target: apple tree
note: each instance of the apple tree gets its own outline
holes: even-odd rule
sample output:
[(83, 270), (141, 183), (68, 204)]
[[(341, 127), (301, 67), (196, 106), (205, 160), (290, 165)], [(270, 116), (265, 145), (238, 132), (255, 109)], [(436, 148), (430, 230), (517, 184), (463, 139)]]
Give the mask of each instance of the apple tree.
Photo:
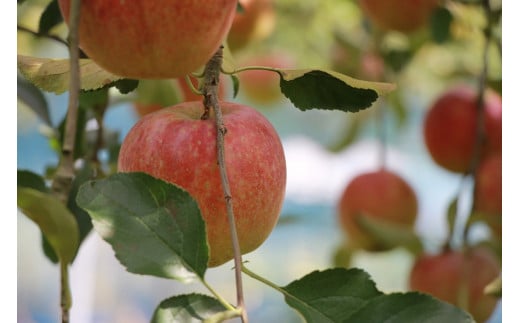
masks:
[[(145, 0), (128, 1), (108, 0), (18, 0), (19, 11), (41, 6), (41, 12), (26, 19), (37, 22), (35, 30), (18, 21), (18, 34), (68, 48), (69, 57), (45, 58), (22, 51), (18, 55), (18, 96), (51, 130), (48, 138), (60, 159), (43, 174), (18, 169), (17, 206), (42, 232), (42, 251), (60, 270), (60, 321), (74, 322), (70, 314), (75, 292), (69, 285), (69, 270), (88, 235), (99, 235), (113, 248), (116, 259), (130, 273), (201, 284), (208, 293), (176, 293), (157, 304), (150, 322), (220, 322), (235, 319), (248, 323), (247, 290), (242, 277), (250, 278), (281, 294), (284, 300), (305, 322), (486, 322), (500, 298), (501, 186), (501, 77), (499, 73), (501, 41), (501, 2), (488, 0), (412, 1), (340, 1), (308, 2), (253, 0)], [(342, 113), (346, 126), (326, 148), (333, 152), (348, 149), (372, 120), (376, 121), (381, 150), (378, 168), (345, 184), (345, 191), (338, 204), (338, 229), (345, 232), (345, 240), (329, 269), (314, 270), (281, 286), (265, 275), (251, 270), (241, 256), (258, 248), (268, 237), (278, 222), (285, 195), (287, 169), (283, 148), (277, 130), (263, 114), (281, 100), (303, 112), (317, 109)], [(424, 126), (425, 143), (436, 163), (461, 177), (461, 187), (445, 211), (450, 233), (433, 255), (425, 251), (424, 241), (415, 229), (420, 199), (410, 184), (387, 166), (388, 135), (384, 122), (392, 116), (402, 126), (410, 116), (406, 95), (419, 82), (437, 93), (453, 89), (433, 103), (428, 115), (435, 114), (437, 105), (444, 110)], [(366, 270), (351, 266), (351, 259), (358, 251), (376, 253), (403, 247), (417, 260), (410, 274), (410, 289), (400, 292), (383, 292)], [(129, 103), (136, 109), (139, 119), (124, 139), (113, 134), (103, 121), (115, 98)], [(223, 266), (232, 262), (236, 300), (227, 299), (205, 279), (213, 267)], [(52, 122), (44, 93), (68, 93), (67, 114), (58, 125)], [(470, 234), (474, 224), (487, 226), (489, 236), (475, 243)], [(463, 46), (474, 46), (480, 55), (466, 64)], [(471, 206), (465, 206), (461, 197), (471, 190)], [(437, 58), (456, 53), (446, 64)], [(458, 90), (454, 83), (465, 83), (465, 90)], [(248, 96), (247, 105), (238, 100), (242, 95)], [(52, 32), (61, 28), (61, 37)]]

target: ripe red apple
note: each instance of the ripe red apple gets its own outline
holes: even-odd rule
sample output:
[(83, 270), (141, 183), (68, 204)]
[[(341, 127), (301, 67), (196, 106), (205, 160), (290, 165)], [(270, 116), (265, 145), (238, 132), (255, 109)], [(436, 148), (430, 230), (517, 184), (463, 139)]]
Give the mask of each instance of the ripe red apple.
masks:
[(497, 302), (495, 297), (484, 294), (484, 287), (499, 276), (501, 269), (497, 258), (487, 249), (480, 247), (468, 251), (466, 255), (460, 251), (448, 251), (440, 254), (420, 256), (415, 262), (411, 270), (409, 281), (409, 286), (411, 290), (424, 292), (449, 303), (466, 309), (474, 318), (478, 322), (485, 322), (493, 312)]
[(401, 177), (395, 173), (383, 168), (378, 170), (364, 173), (358, 175), (348, 183), (340, 198), (338, 205), (338, 216), (341, 224), (346, 233), (350, 244), (355, 248), (361, 248), (370, 251), (382, 251), (387, 249), (379, 243), (376, 237), (372, 236), (360, 227), (357, 218), (362, 215), (394, 224), (403, 226), (405, 228), (413, 229), (418, 211), (418, 203), (416, 195), (411, 186)]
[[(477, 128), (478, 113), (477, 108), (477, 95), (474, 89), (465, 85), (460, 85), (449, 89), (437, 98), (429, 109), (425, 117), (423, 128), (424, 141), (430, 155), (438, 165), (450, 171), (462, 173), (468, 171), (472, 160)], [(488, 155), (501, 153), (502, 145), (502, 107), (501, 96), (489, 89), (485, 94), (484, 103), (485, 143), (481, 150), (482, 158)]]
[(492, 155), (482, 161), (477, 170), (475, 177), (475, 211), (479, 213), (496, 233), (501, 237), (502, 215), (502, 160), (501, 155)]
[(261, 40), (269, 36), (274, 30), (276, 19), (275, 12), (272, 0), (241, 0), (239, 1), (243, 8), (243, 12), (237, 12), (234, 19), (227, 38), (227, 43), (232, 52), (243, 48), (252, 42)]
[[(140, 117), (166, 107), (180, 102), (197, 101), (202, 101), (204, 97), (193, 92), (184, 78), (177, 78), (179, 79), (165, 80), (140, 80), (139, 86), (137, 90), (137, 98), (134, 104), (134, 109), (139, 117)], [(227, 85), (222, 76), (220, 79), (218, 95), (220, 100), (224, 99), (227, 94)], [(191, 81), (194, 87), (198, 86), (197, 80), (190, 76)]]
[[(236, 11), (237, 0), (216, 0), (212, 1), (194, 0), (134, 0), (130, 1), (110, 0), (81, 1), (81, 10), (79, 36), (80, 48), (94, 61), (109, 72), (129, 78), (142, 79), (159, 79), (180, 77), (196, 70), (206, 64), (222, 43), (229, 30)], [(70, 0), (59, 0), (60, 8), (65, 21), (69, 21)]]
[(359, 0), (358, 2), (364, 14), (379, 28), (383, 30), (394, 30), (406, 33), (415, 31), (428, 24), (430, 17), (438, 3), (438, 0), (387, 0), (383, 1), (379, 0)]
[[(140, 119), (129, 132), (122, 143), (118, 163), (118, 171), (123, 172), (141, 171), (178, 185), (188, 191), (198, 203), (203, 217), (205, 221), (210, 252), (209, 267), (218, 266), (233, 258), (233, 252), (221, 180), (217, 162), (216, 133), (214, 116), (202, 121), (203, 108), (202, 101), (193, 101), (178, 104), (147, 115)], [(286, 166), (283, 148), (275, 130), (268, 120), (253, 108), (235, 103), (221, 102), (224, 122), (227, 129), (225, 137), (225, 156), (241, 252), (246, 253), (253, 251), (265, 241), (277, 222), (284, 198), (286, 181)]]
[[(279, 101), (284, 97), (280, 89), (280, 77), (276, 72), (264, 70), (249, 70), (240, 73), (238, 75), (240, 82), (240, 88), (248, 99), (252, 102), (262, 105), (271, 105)], [(241, 61), (241, 66), (262, 66), (280, 68), (290, 68), (294, 67), (294, 61), (286, 54), (273, 53), (271, 54), (253, 56), (248, 56)]]

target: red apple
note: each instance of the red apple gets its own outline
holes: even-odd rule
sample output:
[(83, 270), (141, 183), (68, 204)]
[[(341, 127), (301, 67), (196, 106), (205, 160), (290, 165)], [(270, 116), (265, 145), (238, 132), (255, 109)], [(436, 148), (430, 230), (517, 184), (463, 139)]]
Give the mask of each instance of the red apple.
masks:
[(406, 33), (410, 33), (415, 31), (428, 24), (430, 18), (439, 1), (435, 0), (359, 0), (358, 2), (364, 14), (379, 28), (383, 30), (394, 30)]
[[(202, 101), (193, 101), (178, 104), (147, 115), (140, 119), (129, 132), (122, 143), (118, 163), (118, 171), (123, 172), (141, 171), (175, 184), (187, 190), (198, 203), (203, 217), (205, 221), (210, 252), (209, 267), (218, 266), (233, 258), (233, 251), (220, 174), (217, 163), (216, 132), (214, 116), (202, 121), (203, 108)], [(265, 241), (277, 222), (284, 198), (286, 181), (286, 167), (283, 147), (275, 130), (268, 120), (253, 108), (235, 103), (221, 102), (224, 122), (227, 129), (225, 137), (225, 156), (240, 246), (242, 253), (252, 252)]]
[(346, 233), (350, 244), (355, 248), (361, 248), (370, 251), (381, 251), (386, 250), (386, 247), (382, 246), (375, 237), (361, 228), (358, 223), (358, 217), (361, 215), (384, 221), (393, 224), (400, 225), (404, 228), (413, 229), (418, 211), (418, 203), (416, 195), (411, 186), (401, 177), (395, 173), (385, 169), (380, 169), (375, 171), (363, 173), (358, 175), (348, 183), (340, 198), (338, 205), (338, 216), (341, 224)]
[[(237, 0), (216, 0), (212, 1), (194, 0), (134, 0), (130, 1), (110, 0), (90, 0), (81, 2), (81, 10), (79, 36), (80, 47), (89, 57), (106, 70), (123, 77), (139, 79), (159, 79), (180, 77), (196, 70), (204, 65), (212, 57), (227, 35), (236, 11)], [(58, 0), (65, 21), (69, 21), (70, 0)]]
[[(251, 102), (263, 105), (271, 105), (279, 101), (284, 97), (280, 89), (280, 77), (276, 72), (265, 70), (249, 70), (240, 73), (238, 75), (240, 82), (240, 89)], [(261, 66), (279, 68), (290, 68), (294, 67), (294, 62), (287, 54), (274, 54), (252, 56), (248, 56), (241, 61), (241, 66)]]
[(227, 38), (227, 43), (232, 52), (243, 48), (252, 42), (261, 40), (267, 37), (273, 32), (276, 20), (275, 12), (272, 0), (241, 0), (239, 1), (243, 8), (243, 12), (237, 12), (234, 19)]
[[(478, 116), (477, 105), (477, 95), (474, 89), (465, 85), (459, 85), (450, 89), (437, 98), (425, 116), (423, 131), (425, 144), (433, 160), (440, 166), (450, 171), (462, 173), (468, 171), (473, 158), (475, 141), (477, 133), (477, 120)], [(484, 157), (488, 155), (501, 153), (502, 139), (502, 105), (501, 98), (497, 93), (487, 90), (485, 96), (484, 103), (485, 143), (481, 150)]]
[(466, 255), (460, 251), (449, 251), (434, 255), (424, 255), (418, 258), (412, 267), (409, 279), (409, 286), (411, 290), (424, 292), (449, 303), (466, 309), (474, 318), (478, 322), (485, 322), (493, 312), (497, 302), (496, 297), (484, 295), (484, 287), (500, 275), (500, 265), (496, 257), (487, 249), (480, 247), (468, 251)]
[(500, 155), (494, 155), (488, 157), (481, 162), (475, 176), (475, 211), (479, 213), (496, 233), (501, 237), (502, 213), (502, 159)]

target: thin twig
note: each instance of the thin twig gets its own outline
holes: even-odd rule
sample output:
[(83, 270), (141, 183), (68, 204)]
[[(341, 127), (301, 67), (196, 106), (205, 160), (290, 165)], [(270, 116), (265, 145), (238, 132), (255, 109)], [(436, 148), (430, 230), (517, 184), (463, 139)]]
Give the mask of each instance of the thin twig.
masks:
[(244, 301), (244, 296), (242, 282), (242, 260), (235, 221), (231, 192), (225, 164), (224, 138), (226, 131), (218, 98), (219, 77), (223, 58), (223, 48), (222, 45), (219, 49), (205, 66), (204, 75), (204, 85), (203, 90), (205, 111), (201, 118), (205, 119), (209, 118), (210, 109), (214, 110), (217, 133), (217, 160), (224, 192), (227, 214), (230, 227), (234, 258), (237, 301), (237, 307), (241, 312), (241, 318), (244, 323), (248, 322)]
[[(483, 66), (478, 81), (477, 104), (477, 126), (472, 158), (468, 172), (468, 175), (474, 178), (481, 160), (481, 155), (483, 147), (486, 145), (485, 120), (485, 94), (487, 81), (489, 60), (489, 51), (491, 40), (491, 32), (492, 28), (491, 11), (489, 0), (484, 0), (483, 3), (484, 10), (487, 20), (487, 24), (484, 30), (485, 41), (483, 51)], [(467, 240), (471, 219), (471, 214), (473, 214), (475, 210), (475, 199), (476, 195), (475, 184), (473, 190), (473, 200), (469, 216), (464, 228), (463, 239), (464, 244)]]
[[(69, 32), (70, 78), (68, 108), (61, 155), (59, 164), (52, 185), (52, 191), (61, 200), (65, 203), (68, 199), (69, 194), (74, 176), (74, 148), (76, 133), (79, 96), (80, 83), (79, 60), (79, 34), (80, 0), (72, 0), (70, 9)], [(61, 297), (62, 323), (69, 323), (69, 311), (72, 305), (68, 276), (68, 264), (61, 264)]]

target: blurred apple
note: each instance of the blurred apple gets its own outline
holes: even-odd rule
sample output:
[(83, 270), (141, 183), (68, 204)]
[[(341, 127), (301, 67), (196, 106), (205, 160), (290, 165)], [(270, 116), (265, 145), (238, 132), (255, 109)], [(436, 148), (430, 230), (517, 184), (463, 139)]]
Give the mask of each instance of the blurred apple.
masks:
[(379, 28), (383, 30), (394, 30), (406, 33), (411, 33), (427, 25), (432, 14), (437, 5), (438, 1), (436, 0), (358, 0), (359, 5), (366, 16)]
[(491, 316), (497, 303), (497, 298), (484, 294), (484, 288), (500, 275), (500, 265), (497, 258), (492, 252), (485, 248), (480, 247), (469, 250), (465, 253), (461, 251), (447, 251), (440, 254), (424, 255), (416, 259), (411, 271), (409, 279), (409, 286), (411, 290), (424, 292), (442, 300), (465, 309), (473, 316), (476, 322), (483, 323)]
[(481, 216), (482, 216), (496, 234), (500, 237), (502, 230), (502, 157), (499, 155), (494, 155), (488, 157), (481, 162), (475, 176), (475, 211)]
[(250, 43), (264, 39), (270, 35), (274, 30), (276, 19), (275, 12), (272, 0), (241, 0), (239, 1), (243, 8), (243, 11), (237, 12), (234, 19), (230, 30), (227, 37), (227, 43), (231, 51), (239, 50), (245, 47)]
[(382, 168), (378, 170), (359, 174), (346, 185), (338, 203), (338, 215), (340, 224), (345, 231), (350, 245), (354, 248), (363, 249), (369, 251), (383, 251), (389, 248), (380, 244), (377, 238), (366, 231), (357, 223), (361, 215), (412, 230), (414, 226), (418, 211), (418, 201), (414, 190), (401, 176), (391, 171)]
[[(423, 128), (424, 141), (430, 155), (438, 165), (452, 172), (464, 173), (468, 171), (473, 157), (477, 133), (478, 111), (476, 90), (466, 85), (459, 85), (449, 89), (438, 97), (429, 109), (425, 117)], [(488, 155), (501, 154), (502, 144), (502, 103), (501, 98), (495, 91), (487, 90), (484, 97), (484, 130), (485, 142), (481, 148), (482, 158)]]
[[(271, 71), (258, 69), (260, 70), (250, 70), (242, 72), (238, 75), (240, 82), (240, 88), (248, 99), (253, 103), (264, 105), (271, 105), (278, 102), (284, 97), (280, 89), (280, 77), (278, 73)], [(241, 66), (259, 66), (279, 68), (290, 68), (294, 67), (294, 62), (292, 58), (286, 54), (273, 53), (254, 56), (249, 56), (241, 60)]]

